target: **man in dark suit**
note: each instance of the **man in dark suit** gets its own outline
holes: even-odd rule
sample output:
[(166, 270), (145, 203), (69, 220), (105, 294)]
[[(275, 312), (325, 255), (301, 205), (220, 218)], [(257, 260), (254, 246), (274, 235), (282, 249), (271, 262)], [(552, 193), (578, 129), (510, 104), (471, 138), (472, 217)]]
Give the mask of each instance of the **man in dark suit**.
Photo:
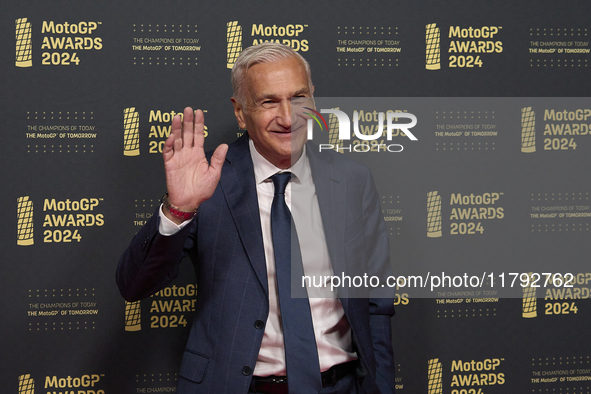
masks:
[[(356, 271), (385, 278), (390, 271), (388, 242), (377, 194), (369, 169), (335, 152), (318, 152), (316, 146), (306, 143), (305, 128), (292, 127), (291, 99), (295, 97), (312, 98), (313, 90), (308, 63), (289, 47), (271, 42), (244, 49), (232, 72), (234, 110), (238, 125), (248, 132), (230, 146), (221, 145), (208, 157), (203, 150), (203, 112), (186, 108), (182, 119), (176, 115), (163, 151), (168, 191), (159, 212), (139, 231), (119, 262), (116, 278), (122, 294), (129, 302), (147, 297), (165, 286), (177, 276), (180, 260), (189, 254), (196, 269), (198, 290), (195, 317), (179, 373), (178, 393), (392, 393), (394, 389), (394, 366), (391, 341), (391, 318), (394, 313), (392, 298), (384, 298), (373, 289), (368, 289), (366, 298), (346, 298), (342, 292), (333, 297), (303, 299), (304, 303), (288, 304), (286, 300), (278, 253), (276, 229), (278, 204), (290, 205), (301, 251), (300, 267), (307, 274), (345, 274), (348, 267), (357, 267)], [(275, 173), (291, 173), (291, 181), (285, 186), (278, 186)], [(314, 356), (300, 360), (311, 344)], [(314, 382), (307, 386), (305, 375), (310, 369)], [(290, 345), (301, 338), (301, 345)], [(303, 335), (308, 328), (311, 338)], [(288, 325), (296, 329), (288, 333)]]

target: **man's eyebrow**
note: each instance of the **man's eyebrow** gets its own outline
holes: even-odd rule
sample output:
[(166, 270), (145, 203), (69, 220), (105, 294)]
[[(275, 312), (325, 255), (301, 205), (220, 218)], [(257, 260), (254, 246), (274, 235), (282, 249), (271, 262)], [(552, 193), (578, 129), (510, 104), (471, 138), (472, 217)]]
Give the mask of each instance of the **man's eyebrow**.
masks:
[(263, 94), (257, 97), (256, 96), (256, 101), (259, 101), (267, 99), (274, 99), (278, 97), (276, 94), (270, 93), (268, 94)]
[(293, 93), (292, 96), (296, 96), (304, 94), (310, 94), (310, 90), (309, 87), (305, 87)]
[[(257, 101), (268, 99), (274, 99), (278, 98), (278, 95), (273, 93), (268, 93), (270, 94), (263, 94), (257, 97), (256, 100)], [(303, 94), (309, 94), (309, 92), (310, 92), (308, 87), (305, 87), (291, 94), (292, 97), (297, 96)]]
[(305, 87), (293, 93), (292, 96), (297, 96), (303, 94), (308, 94), (310, 93), (310, 89), (307, 87)]

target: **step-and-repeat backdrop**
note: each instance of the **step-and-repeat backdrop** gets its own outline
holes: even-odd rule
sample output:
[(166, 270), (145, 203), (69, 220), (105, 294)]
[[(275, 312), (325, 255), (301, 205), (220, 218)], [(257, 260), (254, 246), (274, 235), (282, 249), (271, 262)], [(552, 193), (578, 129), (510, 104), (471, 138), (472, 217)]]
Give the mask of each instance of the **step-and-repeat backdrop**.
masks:
[[(461, 394), (529, 393), (579, 394), (591, 392), (591, 342), (589, 338), (591, 273), (589, 262), (591, 210), (589, 172), (591, 149), (590, 51), (591, 7), (586, 1), (275, 1), (146, 1), (114, 2), (57, 0), (50, 2), (5, 2), (0, 19), (2, 174), (2, 262), (1, 391), (22, 394), (45, 393), (105, 394), (174, 392), (180, 359), (195, 308), (196, 287), (191, 265), (185, 263), (177, 281), (149, 298), (136, 303), (124, 302), (113, 279), (118, 258), (132, 237), (155, 210), (166, 188), (161, 153), (173, 116), (188, 106), (204, 109), (207, 150), (241, 135), (232, 112), (230, 71), (241, 49), (269, 40), (289, 44), (311, 62), (318, 112), (326, 121), (314, 125), (321, 149), (332, 149), (370, 166), (376, 181), (389, 234), (396, 289), (393, 339), (398, 393)], [(343, 119), (350, 123), (350, 135), (340, 133)]]

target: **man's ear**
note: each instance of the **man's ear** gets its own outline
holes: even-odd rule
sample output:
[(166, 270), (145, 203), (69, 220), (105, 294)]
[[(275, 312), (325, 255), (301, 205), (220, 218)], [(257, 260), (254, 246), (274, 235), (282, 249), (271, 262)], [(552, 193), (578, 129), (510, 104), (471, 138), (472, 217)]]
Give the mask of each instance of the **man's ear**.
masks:
[(231, 100), (234, 107), (234, 113), (238, 123), (240, 129), (246, 129), (246, 123), (244, 117), (244, 112), (241, 106), (237, 100), (233, 97), (232, 96)]

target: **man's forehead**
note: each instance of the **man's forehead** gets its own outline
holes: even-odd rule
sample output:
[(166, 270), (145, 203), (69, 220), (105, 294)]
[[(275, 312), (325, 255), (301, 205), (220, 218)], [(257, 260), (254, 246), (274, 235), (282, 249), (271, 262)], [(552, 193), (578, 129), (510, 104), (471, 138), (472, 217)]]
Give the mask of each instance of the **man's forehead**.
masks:
[[(305, 66), (297, 56), (280, 60), (262, 63), (258, 63), (250, 67), (247, 71), (246, 77), (248, 88), (252, 96), (257, 98), (266, 97), (276, 97), (284, 94), (291, 96), (305, 94), (310, 94), (310, 90), (309, 81)], [(296, 78), (292, 75), (286, 75), (282, 73), (291, 71), (296, 71)]]

